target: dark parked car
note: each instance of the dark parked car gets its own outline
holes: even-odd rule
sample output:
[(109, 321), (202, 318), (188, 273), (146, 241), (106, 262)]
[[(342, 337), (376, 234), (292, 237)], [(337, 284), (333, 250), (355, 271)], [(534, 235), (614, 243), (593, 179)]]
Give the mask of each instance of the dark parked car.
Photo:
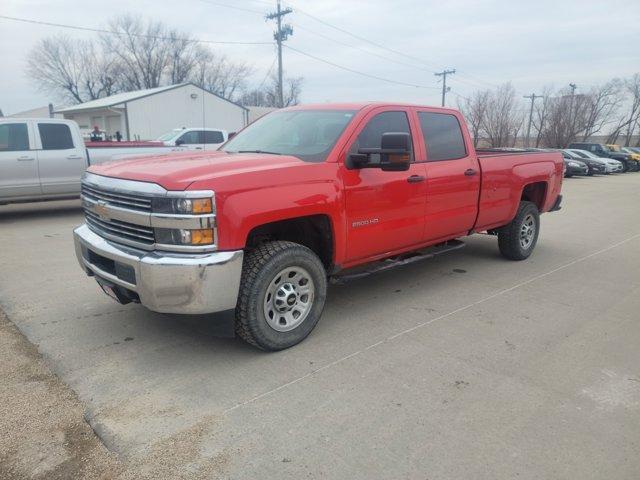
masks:
[(598, 174), (602, 175), (606, 174), (606, 166), (605, 162), (601, 160), (588, 158), (584, 158), (575, 153), (571, 152), (567, 150), (561, 150), (564, 160), (576, 160), (581, 162), (587, 165), (588, 169), (588, 175), (593, 176), (594, 174)]
[(606, 145), (598, 143), (580, 142), (573, 142), (566, 148), (571, 149), (577, 149), (586, 150), (594, 153), (600, 157), (606, 157), (621, 161), (623, 163), (624, 171), (636, 171), (640, 170), (640, 167), (638, 163), (630, 158), (630, 155), (622, 152), (616, 152), (612, 150)]
[(587, 165), (582, 161), (568, 158), (564, 157), (565, 173), (564, 177), (569, 178), (575, 175), (589, 175), (589, 169)]

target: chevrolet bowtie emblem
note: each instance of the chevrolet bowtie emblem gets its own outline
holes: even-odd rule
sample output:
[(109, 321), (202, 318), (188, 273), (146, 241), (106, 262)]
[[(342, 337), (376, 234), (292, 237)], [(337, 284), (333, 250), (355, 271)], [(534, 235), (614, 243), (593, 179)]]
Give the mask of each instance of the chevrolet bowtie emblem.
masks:
[(109, 220), (110, 219), (109, 215), (109, 211), (106, 202), (102, 201), (99, 201), (95, 204), (94, 209), (95, 213), (101, 218), (105, 220)]

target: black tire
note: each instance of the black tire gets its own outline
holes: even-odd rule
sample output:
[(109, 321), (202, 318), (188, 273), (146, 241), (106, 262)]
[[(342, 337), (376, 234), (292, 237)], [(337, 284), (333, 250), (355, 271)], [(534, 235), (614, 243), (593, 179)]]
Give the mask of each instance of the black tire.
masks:
[[(273, 241), (261, 245), (245, 254), (238, 300), (235, 316), (235, 333), (249, 343), (264, 350), (275, 351), (288, 348), (299, 343), (307, 337), (320, 319), (325, 303), (327, 287), (327, 278), (325, 269), (319, 258), (308, 248), (296, 243), (285, 241)], [(279, 331), (270, 325), (265, 314), (265, 298), (270, 295), (268, 290), (277, 284), (278, 276), (286, 268), (296, 268), (308, 273), (314, 289), (306, 315), (296, 327), (288, 331)], [(271, 323), (279, 321), (271, 317)], [(276, 292), (273, 296), (275, 302)]]
[[(505, 258), (516, 261), (523, 260), (529, 257), (534, 249), (538, 238), (540, 227), (540, 221), (538, 209), (534, 203), (526, 201), (521, 201), (515, 218), (510, 223), (498, 229), (498, 243), (500, 252)], [(529, 228), (533, 227), (533, 232), (527, 238), (528, 243), (521, 238), (521, 233), (525, 227), (525, 221)], [(531, 226), (528, 225), (532, 222)]]

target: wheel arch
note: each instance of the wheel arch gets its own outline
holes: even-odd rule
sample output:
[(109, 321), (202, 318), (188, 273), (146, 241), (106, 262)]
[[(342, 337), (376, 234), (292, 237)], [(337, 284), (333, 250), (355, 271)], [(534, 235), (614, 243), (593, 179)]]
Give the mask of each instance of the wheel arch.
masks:
[(546, 202), (548, 187), (548, 182), (544, 181), (539, 181), (530, 183), (524, 185), (521, 192), (520, 201), (528, 201), (534, 203), (540, 212), (542, 212)]
[(314, 252), (319, 257), (328, 272), (334, 264), (335, 252), (335, 233), (333, 223), (330, 216), (326, 214), (315, 214), (303, 216), (287, 218), (255, 226), (248, 233), (245, 244), (247, 248), (255, 248), (265, 242), (279, 240), (294, 242), (305, 246)]

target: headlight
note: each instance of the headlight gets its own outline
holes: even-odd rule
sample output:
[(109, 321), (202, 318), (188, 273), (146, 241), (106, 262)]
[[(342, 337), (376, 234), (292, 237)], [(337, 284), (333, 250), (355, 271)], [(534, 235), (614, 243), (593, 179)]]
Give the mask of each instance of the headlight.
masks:
[(214, 207), (212, 198), (182, 198), (162, 197), (162, 198), (153, 198), (152, 208), (154, 213), (183, 214), (190, 214), (194, 215), (214, 213)]
[(574, 167), (580, 167), (581, 165), (575, 162), (568, 162), (568, 165)]
[(161, 244), (195, 246), (204, 246), (214, 244), (215, 240), (214, 228), (204, 229), (196, 229), (192, 230), (186, 229), (177, 229), (155, 228), (155, 234), (156, 242)]

